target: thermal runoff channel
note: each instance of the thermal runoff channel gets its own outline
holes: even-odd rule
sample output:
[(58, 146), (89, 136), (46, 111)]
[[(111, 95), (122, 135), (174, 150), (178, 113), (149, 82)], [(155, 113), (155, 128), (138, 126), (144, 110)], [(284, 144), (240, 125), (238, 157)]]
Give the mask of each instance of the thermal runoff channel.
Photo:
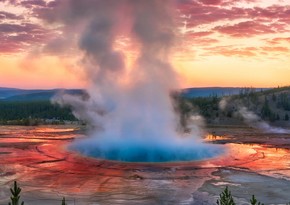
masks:
[[(188, 135), (178, 132), (179, 115), (175, 112), (171, 92), (179, 89), (176, 74), (170, 63), (170, 55), (173, 51), (173, 46), (177, 41), (177, 30), (175, 26), (174, 17), (176, 10), (172, 1), (149, 0), (87, 0), (83, 1), (75, 0), (63, 0), (55, 11), (52, 11), (50, 21), (64, 25), (63, 36), (77, 36), (75, 43), (83, 54), (82, 65), (89, 85), (87, 89), (88, 97), (82, 97), (67, 95), (57, 95), (53, 101), (62, 105), (70, 105), (73, 109), (73, 113), (77, 118), (86, 122), (91, 128), (88, 138), (74, 142), (70, 147), (86, 155), (104, 159), (134, 162), (163, 162), (196, 160), (212, 157), (222, 152), (221, 147), (201, 143), (201, 132), (196, 124), (191, 126), (195, 129)], [(119, 49), (115, 43), (122, 40), (131, 43), (133, 51)], [(130, 52), (133, 57), (129, 59), (134, 62), (128, 66), (128, 56)]]

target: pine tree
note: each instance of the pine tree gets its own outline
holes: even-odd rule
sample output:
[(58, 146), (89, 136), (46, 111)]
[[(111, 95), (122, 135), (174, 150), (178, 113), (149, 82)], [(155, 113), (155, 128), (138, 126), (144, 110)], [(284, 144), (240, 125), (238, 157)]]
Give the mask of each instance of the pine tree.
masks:
[(253, 194), (252, 197), (250, 201), (251, 205), (265, 205), (262, 203), (257, 201), (257, 200)]
[[(15, 181), (14, 180), (14, 185), (13, 190), (11, 187), (10, 189), (12, 196), (10, 197), (11, 201), (11, 202), (8, 203), (8, 205), (19, 205), (19, 201), (20, 197), (21, 188), (17, 186), (17, 182)], [(22, 202), (21, 205), (24, 205), (24, 202)]]
[(236, 205), (231, 194), (231, 190), (230, 192), (227, 186), (224, 191), (220, 194), (220, 198), (217, 201), (217, 205)]
[(67, 205), (65, 200), (65, 196), (64, 198), (63, 196), (62, 203), (61, 205)]

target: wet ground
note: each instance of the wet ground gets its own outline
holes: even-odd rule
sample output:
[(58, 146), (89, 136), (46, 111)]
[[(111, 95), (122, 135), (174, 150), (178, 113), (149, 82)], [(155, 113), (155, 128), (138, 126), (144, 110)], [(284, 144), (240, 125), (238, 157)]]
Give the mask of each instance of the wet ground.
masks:
[(99, 160), (82, 156), (77, 153), (71, 152), (66, 149), (67, 145), (76, 138), (85, 137), (80, 129), (76, 127), (57, 126), (35, 127), (18, 127), (0, 126), (0, 204), (7, 204), (9, 200), (9, 189), (16, 179), (23, 191), (21, 196), (25, 203), (30, 205), (39, 204), (61, 204), (62, 197), (66, 197), (68, 204), (99, 204), (103, 205), (120, 204), (161, 204), (170, 204), (174, 205), (183, 204), (215, 204), (217, 197), (225, 187), (228, 185), (238, 204), (247, 204), (251, 195), (255, 194), (258, 199), (266, 204), (285, 204), (290, 201), (290, 134), (266, 134), (250, 128), (240, 127), (216, 127), (208, 129), (209, 135), (204, 139), (208, 143), (220, 144), (226, 151), (224, 155), (209, 159), (195, 162), (154, 164), (126, 163)]

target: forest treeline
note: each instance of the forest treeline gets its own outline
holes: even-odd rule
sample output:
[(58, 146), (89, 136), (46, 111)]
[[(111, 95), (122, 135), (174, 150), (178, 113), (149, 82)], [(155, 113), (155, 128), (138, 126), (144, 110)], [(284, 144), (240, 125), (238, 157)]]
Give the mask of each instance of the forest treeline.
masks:
[[(288, 87), (281, 87), (273, 89), (263, 90), (257, 91), (256, 89), (248, 88), (241, 89), (240, 93), (236, 95), (226, 96), (221, 97), (221, 96), (214, 95), (207, 97), (200, 97), (188, 98), (178, 94), (173, 95), (175, 100), (176, 110), (181, 113), (181, 126), (186, 127), (186, 123), (191, 116), (195, 114), (202, 115), (209, 124), (216, 123), (230, 123), (236, 120), (237, 121), (242, 122), (242, 118), (237, 114), (240, 107), (245, 107), (254, 113), (263, 120), (271, 122), (288, 122), (290, 117), (290, 86)], [(6, 101), (2, 100), (0, 103), (0, 124), (5, 125), (27, 125), (50, 124), (62, 124), (67, 122), (78, 121), (73, 115), (70, 107), (61, 107), (57, 105), (53, 105), (49, 100), (37, 101)], [(225, 109), (220, 109), (220, 103), (222, 99), (226, 99), (227, 105)]]
[(50, 101), (32, 101), (24, 102), (18, 101), (14, 102), (8, 101), (0, 101), (0, 124), (5, 125), (9, 124), (10, 125), (26, 125), (49, 124), (62, 124), (66, 121), (76, 121), (76, 119), (73, 115), (69, 107), (65, 107), (63, 108), (57, 105), (53, 105)]

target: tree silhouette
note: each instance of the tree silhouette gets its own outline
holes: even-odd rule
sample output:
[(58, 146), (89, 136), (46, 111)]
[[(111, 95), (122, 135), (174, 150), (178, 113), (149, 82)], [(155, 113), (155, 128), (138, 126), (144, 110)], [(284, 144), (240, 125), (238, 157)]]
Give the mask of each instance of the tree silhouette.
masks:
[[(8, 205), (19, 205), (19, 201), (20, 197), (21, 188), (17, 186), (17, 182), (15, 181), (14, 180), (14, 185), (13, 190), (11, 187), (10, 189), (12, 196), (10, 197), (11, 201), (11, 202), (8, 203)], [(22, 202), (21, 205), (24, 205), (24, 202)]]

